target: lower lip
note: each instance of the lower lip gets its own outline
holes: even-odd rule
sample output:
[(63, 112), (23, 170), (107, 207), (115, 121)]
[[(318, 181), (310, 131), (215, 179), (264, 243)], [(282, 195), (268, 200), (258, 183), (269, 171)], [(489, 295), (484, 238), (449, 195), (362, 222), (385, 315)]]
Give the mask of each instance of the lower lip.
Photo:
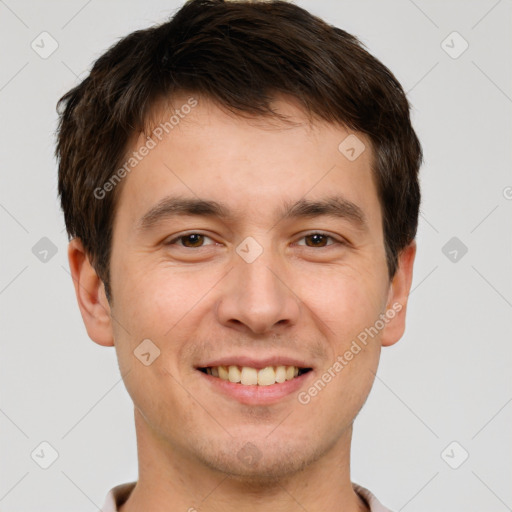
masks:
[(252, 385), (245, 385), (238, 383), (232, 383), (217, 377), (214, 377), (197, 370), (215, 390), (237, 400), (241, 403), (249, 405), (265, 405), (274, 403), (292, 394), (297, 393), (313, 373), (313, 370), (287, 381), (266, 386)]

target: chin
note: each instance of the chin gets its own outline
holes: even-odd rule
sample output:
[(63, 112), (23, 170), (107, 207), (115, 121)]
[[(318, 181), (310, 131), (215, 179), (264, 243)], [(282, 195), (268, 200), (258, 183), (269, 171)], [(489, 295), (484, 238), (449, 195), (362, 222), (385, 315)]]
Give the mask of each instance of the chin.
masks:
[(285, 444), (282, 440), (272, 443), (267, 439), (261, 439), (256, 442), (235, 440), (231, 439), (229, 443), (223, 447), (217, 446), (213, 442), (203, 446), (196, 445), (196, 456), (202, 464), (212, 470), (227, 476), (232, 480), (241, 484), (267, 486), (274, 486), (300, 472), (320, 458), (330, 448), (326, 446), (315, 446), (311, 441), (304, 443)]

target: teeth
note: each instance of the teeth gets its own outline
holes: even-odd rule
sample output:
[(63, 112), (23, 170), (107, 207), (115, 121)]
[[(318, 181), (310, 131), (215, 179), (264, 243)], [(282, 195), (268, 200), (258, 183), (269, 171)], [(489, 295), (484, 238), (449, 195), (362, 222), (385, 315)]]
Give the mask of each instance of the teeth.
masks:
[(277, 383), (281, 383), (285, 381), (286, 379), (286, 367), (284, 366), (279, 366), (276, 368), (275, 375), (275, 380)]
[(263, 386), (268, 385), (275, 384), (276, 380), (275, 379), (275, 371), (273, 367), (267, 367), (258, 371), (257, 380), (258, 385), (262, 385)]
[(216, 369), (218, 369), (218, 376), (223, 380), (229, 380), (229, 374), (227, 369), (223, 366), (220, 366)]
[(287, 366), (267, 367), (259, 370), (251, 367), (240, 367), (232, 365), (230, 367), (222, 366), (206, 368), (206, 374), (234, 383), (239, 383), (243, 385), (254, 385), (265, 386), (284, 382), (292, 379), (298, 376), (299, 372), (299, 368), (294, 366)]
[(236, 366), (229, 366), (228, 374), (228, 378), (230, 382), (235, 383), (237, 383), (241, 381), (241, 373), (238, 367)]
[(258, 383), (258, 372), (256, 369), (248, 367), (243, 367), (241, 373), (241, 383), (244, 385), (254, 385)]

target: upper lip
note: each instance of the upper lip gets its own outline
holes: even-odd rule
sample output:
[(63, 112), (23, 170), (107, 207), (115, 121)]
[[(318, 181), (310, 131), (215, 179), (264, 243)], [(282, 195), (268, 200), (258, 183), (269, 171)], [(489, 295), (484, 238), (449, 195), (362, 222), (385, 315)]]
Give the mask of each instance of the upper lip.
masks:
[(247, 356), (226, 356), (211, 360), (197, 365), (197, 368), (203, 368), (223, 366), (229, 366), (250, 367), (260, 369), (267, 367), (288, 366), (295, 366), (299, 368), (312, 368), (312, 366), (302, 359), (294, 357), (275, 355), (277, 356), (268, 356), (264, 358), (258, 358)]

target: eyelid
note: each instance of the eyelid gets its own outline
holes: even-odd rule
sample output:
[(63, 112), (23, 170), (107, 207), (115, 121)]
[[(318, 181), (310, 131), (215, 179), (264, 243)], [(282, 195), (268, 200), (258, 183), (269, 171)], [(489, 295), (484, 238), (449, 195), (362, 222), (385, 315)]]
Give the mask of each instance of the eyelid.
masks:
[[(200, 249), (206, 246), (211, 245), (215, 245), (215, 242), (213, 238), (199, 231), (195, 231), (191, 231), (185, 232), (179, 234), (167, 242), (164, 243), (164, 245), (176, 245), (185, 249)], [(345, 240), (337, 237), (329, 233), (317, 230), (312, 230), (302, 234), (298, 239), (299, 241), (304, 239), (305, 237), (313, 235), (320, 235), (324, 236), (333, 241), (333, 242), (322, 247), (314, 247), (308, 246), (304, 244), (299, 244), (296, 242), (297, 245), (311, 249), (320, 249), (338, 244), (342, 245), (346, 245), (349, 243)], [(177, 242), (186, 237), (193, 234), (197, 234), (209, 239), (214, 243), (210, 244), (203, 245), (198, 247), (186, 247), (182, 245), (177, 244)]]
[[(199, 231), (191, 231), (187, 232), (181, 233), (176, 236), (170, 240), (166, 242), (164, 242), (164, 245), (173, 245), (181, 239), (191, 235), (196, 234), (202, 236), (211, 240), (215, 243), (215, 241), (209, 236)], [(199, 247), (193, 248), (186, 247), (182, 245), (177, 245), (186, 249), (199, 249), (203, 247), (204, 247), (204, 245)], [(213, 244), (206, 244), (209, 245), (215, 245)]]
[(318, 230), (312, 230), (301, 235), (298, 240), (301, 240), (308, 236), (315, 235), (315, 234), (324, 236), (334, 241), (335, 242), (323, 247), (311, 247), (301, 244), (300, 245), (305, 247), (314, 249), (323, 248), (334, 245), (337, 243), (341, 245), (346, 245), (349, 243), (341, 237), (339, 238), (329, 233)]

